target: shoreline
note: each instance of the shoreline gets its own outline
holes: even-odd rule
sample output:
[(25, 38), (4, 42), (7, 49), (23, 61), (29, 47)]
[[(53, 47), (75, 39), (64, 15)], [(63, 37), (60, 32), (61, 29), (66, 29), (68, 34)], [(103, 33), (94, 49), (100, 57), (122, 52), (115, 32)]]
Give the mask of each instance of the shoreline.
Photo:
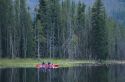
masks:
[(102, 65), (117, 64), (125, 64), (125, 61), (123, 60), (119, 61), (121, 60), (107, 60), (99, 62), (95, 60), (78, 60), (64, 59), (35, 59), (29, 58), (23, 59), (18, 58), (14, 59), (0, 59), (0, 68), (37, 68), (35, 67), (37, 63), (38, 64), (39, 64), (43, 62), (44, 61), (46, 63), (50, 62), (55, 64), (59, 64), (61, 68), (62, 67), (68, 67), (79, 66), (81, 64), (96, 65)]

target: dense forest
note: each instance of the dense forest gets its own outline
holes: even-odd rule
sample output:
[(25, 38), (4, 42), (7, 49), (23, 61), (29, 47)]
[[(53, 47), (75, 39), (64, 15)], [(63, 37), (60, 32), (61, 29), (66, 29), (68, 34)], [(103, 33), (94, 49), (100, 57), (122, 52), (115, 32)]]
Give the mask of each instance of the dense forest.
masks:
[(123, 25), (119, 23), (118, 22), (107, 15), (105, 6), (104, 5), (103, 0), (96, 0), (92, 6), (88, 7), (82, 2), (76, 3), (74, 1), (70, 0), (39, 0), (39, 6), (36, 7), (34, 12), (36, 12), (35, 17), (32, 19), (26, 0), (0, 0), (0, 58), (18, 58), (16, 57), (23, 58), (58, 58), (79, 59), (95, 59), (99, 60), (112, 59), (121, 59), (119, 60), (125, 59), (125, 25)]

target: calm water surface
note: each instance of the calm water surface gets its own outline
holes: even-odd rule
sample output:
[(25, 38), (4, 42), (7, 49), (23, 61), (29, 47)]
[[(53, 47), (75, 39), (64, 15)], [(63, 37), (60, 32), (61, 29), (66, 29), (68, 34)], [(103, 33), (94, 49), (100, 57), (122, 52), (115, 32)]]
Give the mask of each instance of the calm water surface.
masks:
[(90, 65), (83, 65), (81, 66), (69, 68), (65, 68), (53, 69), (54, 70), (50, 69), (43, 69), (27, 68), (6, 68), (2, 69), (1, 67), (0, 72), (0, 82), (125, 82), (125, 65), (107, 65), (109, 66), (103, 65), (94, 66)]

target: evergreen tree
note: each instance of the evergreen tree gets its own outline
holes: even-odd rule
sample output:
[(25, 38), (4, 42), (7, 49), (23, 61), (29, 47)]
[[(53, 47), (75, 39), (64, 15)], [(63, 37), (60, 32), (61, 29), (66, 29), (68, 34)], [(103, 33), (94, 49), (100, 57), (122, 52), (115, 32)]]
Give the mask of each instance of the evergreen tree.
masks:
[(60, 38), (59, 40), (60, 32), (60, 28), (59, 24), (60, 26), (60, 20), (59, 18), (60, 14), (59, 16), (60, 8), (59, 1), (57, 0), (40, 0), (39, 8), (37, 18), (38, 19), (41, 21), (41, 24), (43, 28), (44, 35), (46, 39), (46, 43), (44, 43), (44, 47), (46, 52), (45, 54), (47, 54), (51, 57), (60, 56), (58, 55), (60, 50), (60, 48), (59, 50), (60, 44)]
[(77, 22), (77, 26), (76, 33), (78, 37), (78, 41), (79, 53), (79, 57), (84, 57), (82, 56), (86, 54), (84, 53), (85, 51), (85, 44), (84, 46), (85, 42), (85, 38), (87, 36), (84, 37), (85, 30), (84, 32), (85, 28), (85, 5), (83, 3), (79, 2), (77, 12), (77, 20), (76, 20)]
[[(48, 51), (49, 53), (48, 46), (48, 42), (49, 44), (48, 39), (48, 29), (47, 31), (49, 23), (48, 22), (49, 18), (48, 20), (48, 13), (49, 15), (48, 11), (48, 7), (47, 9), (48, 5), (47, 7), (48, 0), (39, 0), (39, 7), (36, 19), (36, 21), (39, 21), (41, 22), (38, 24), (42, 25), (40, 27), (44, 28), (43, 29), (43, 34), (45, 35), (41, 35), (45, 38), (45, 42), (40, 44), (43, 44), (41, 45), (43, 48), (40, 52), (42, 53), (41, 56), (46, 57), (48, 57)], [(38, 39), (36, 38), (37, 34), (37, 28), (35, 25), (35, 39)], [(36, 48), (36, 53), (38, 50), (37, 49), (39, 48)], [(36, 41), (35, 44), (37, 45)], [(39, 28), (39, 26), (37, 27)], [(38, 22), (36, 22), (36, 23), (37, 23)]]
[(1, 42), (0, 44), (1, 48), (0, 46), (1, 50), (1, 53), (0, 53), (2, 57), (11, 57), (12, 54), (10, 53), (12, 48), (10, 48), (11, 45), (10, 40), (10, 36), (12, 33), (13, 25), (13, 21), (12, 23), (13, 19), (13, 13), (12, 0), (3, 0), (5, 1), (1, 0), (0, 3), (0, 11), (2, 11), (0, 14), (0, 29), (1, 37), (0, 41), (1, 39), (0, 43)]
[[(52, 0), (51, 4), (52, 3), (51, 8), (52, 8), (52, 12), (51, 12), (51, 18), (52, 19), (51, 22), (52, 22), (52, 27), (51, 27), (53, 30), (50, 31), (53, 31), (52, 35), (53, 34), (52, 38), (53, 37), (53, 40), (52, 43), (54, 47), (53, 47), (53, 50), (54, 50), (52, 55), (53, 55), (53, 57), (60, 57), (60, 55), (59, 54), (62, 54), (60, 52), (61, 51), (61, 38), (60, 37), (61, 36), (61, 27), (60, 27), (60, 4), (59, 4), (59, 0)], [(54, 34), (53, 33), (54, 33)]]
[(107, 34), (106, 22), (105, 11), (104, 7), (101, 0), (96, 0), (96, 2), (95, 2), (93, 7), (92, 10), (92, 17), (91, 21), (92, 25), (92, 43), (93, 57), (97, 59), (105, 60), (107, 57), (108, 53)]
[(20, 2), (19, 6), (20, 10), (19, 8), (19, 15), (20, 13), (19, 18), (19, 22), (20, 20), (19, 25), (20, 23), (19, 27), (20, 31), (19, 29), (20, 33), (19, 35), (20, 39), (20, 49), (19, 47), (20, 50), (19, 51), (20, 55), (19, 53), (20, 57), (27, 57), (27, 55), (32, 55), (32, 45), (31, 47), (33, 39), (32, 38), (32, 24), (28, 11), (28, 9), (27, 9), (25, 0), (20, 0), (19, 4)]
[[(37, 58), (44, 57), (44, 51), (43, 53), (44, 48), (45, 40), (43, 28), (41, 24), (41, 22), (42, 21), (38, 20), (36, 22), (36, 30), (35, 28), (36, 33), (35, 37), (37, 38), (35, 38), (36, 42), (36, 46)], [(42, 54), (42, 55), (41, 56), (41, 54)]]
[(75, 41), (73, 36), (75, 36), (74, 33), (74, 31), (73, 31), (75, 24), (74, 26), (75, 21), (74, 23), (75, 20), (73, 20), (75, 16), (74, 17), (75, 13), (75, 6), (73, 2), (71, 4), (71, 0), (64, 0), (63, 2), (62, 0), (61, 11), (61, 22), (62, 30), (61, 28), (62, 32), (62, 47), (63, 53), (62, 57), (67, 58), (73, 58), (73, 54), (75, 50), (73, 48), (75, 45), (72, 43)]
[(88, 7), (88, 10), (86, 11), (85, 18), (85, 28), (86, 28), (85, 32), (87, 32), (86, 39), (86, 45), (85, 43), (86, 47), (86, 55), (88, 59), (92, 59), (92, 55), (91, 42), (91, 32), (92, 34), (91, 30), (92, 31), (91, 18), (91, 7)]

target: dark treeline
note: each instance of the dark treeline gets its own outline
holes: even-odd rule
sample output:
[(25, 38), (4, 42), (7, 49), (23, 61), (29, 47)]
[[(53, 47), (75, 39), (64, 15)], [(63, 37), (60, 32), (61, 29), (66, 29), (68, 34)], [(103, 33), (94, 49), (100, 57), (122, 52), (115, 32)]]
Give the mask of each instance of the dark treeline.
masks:
[(80, 59), (125, 59), (125, 51), (124, 53), (125, 45), (125, 28), (107, 15), (106, 12), (105, 8), (102, 1), (100, 0), (96, 0), (92, 7), (86, 7), (85, 3), (79, 2), (78, 4), (74, 2), (71, 0), (39, 0), (39, 6), (35, 9), (36, 15), (32, 22), (28, 7), (26, 4), (26, 0), (0, 0), (0, 57), (3, 58), (14, 58), (18, 57), (23, 58), (30, 58), (28, 57), (37, 58), (59, 58)]

